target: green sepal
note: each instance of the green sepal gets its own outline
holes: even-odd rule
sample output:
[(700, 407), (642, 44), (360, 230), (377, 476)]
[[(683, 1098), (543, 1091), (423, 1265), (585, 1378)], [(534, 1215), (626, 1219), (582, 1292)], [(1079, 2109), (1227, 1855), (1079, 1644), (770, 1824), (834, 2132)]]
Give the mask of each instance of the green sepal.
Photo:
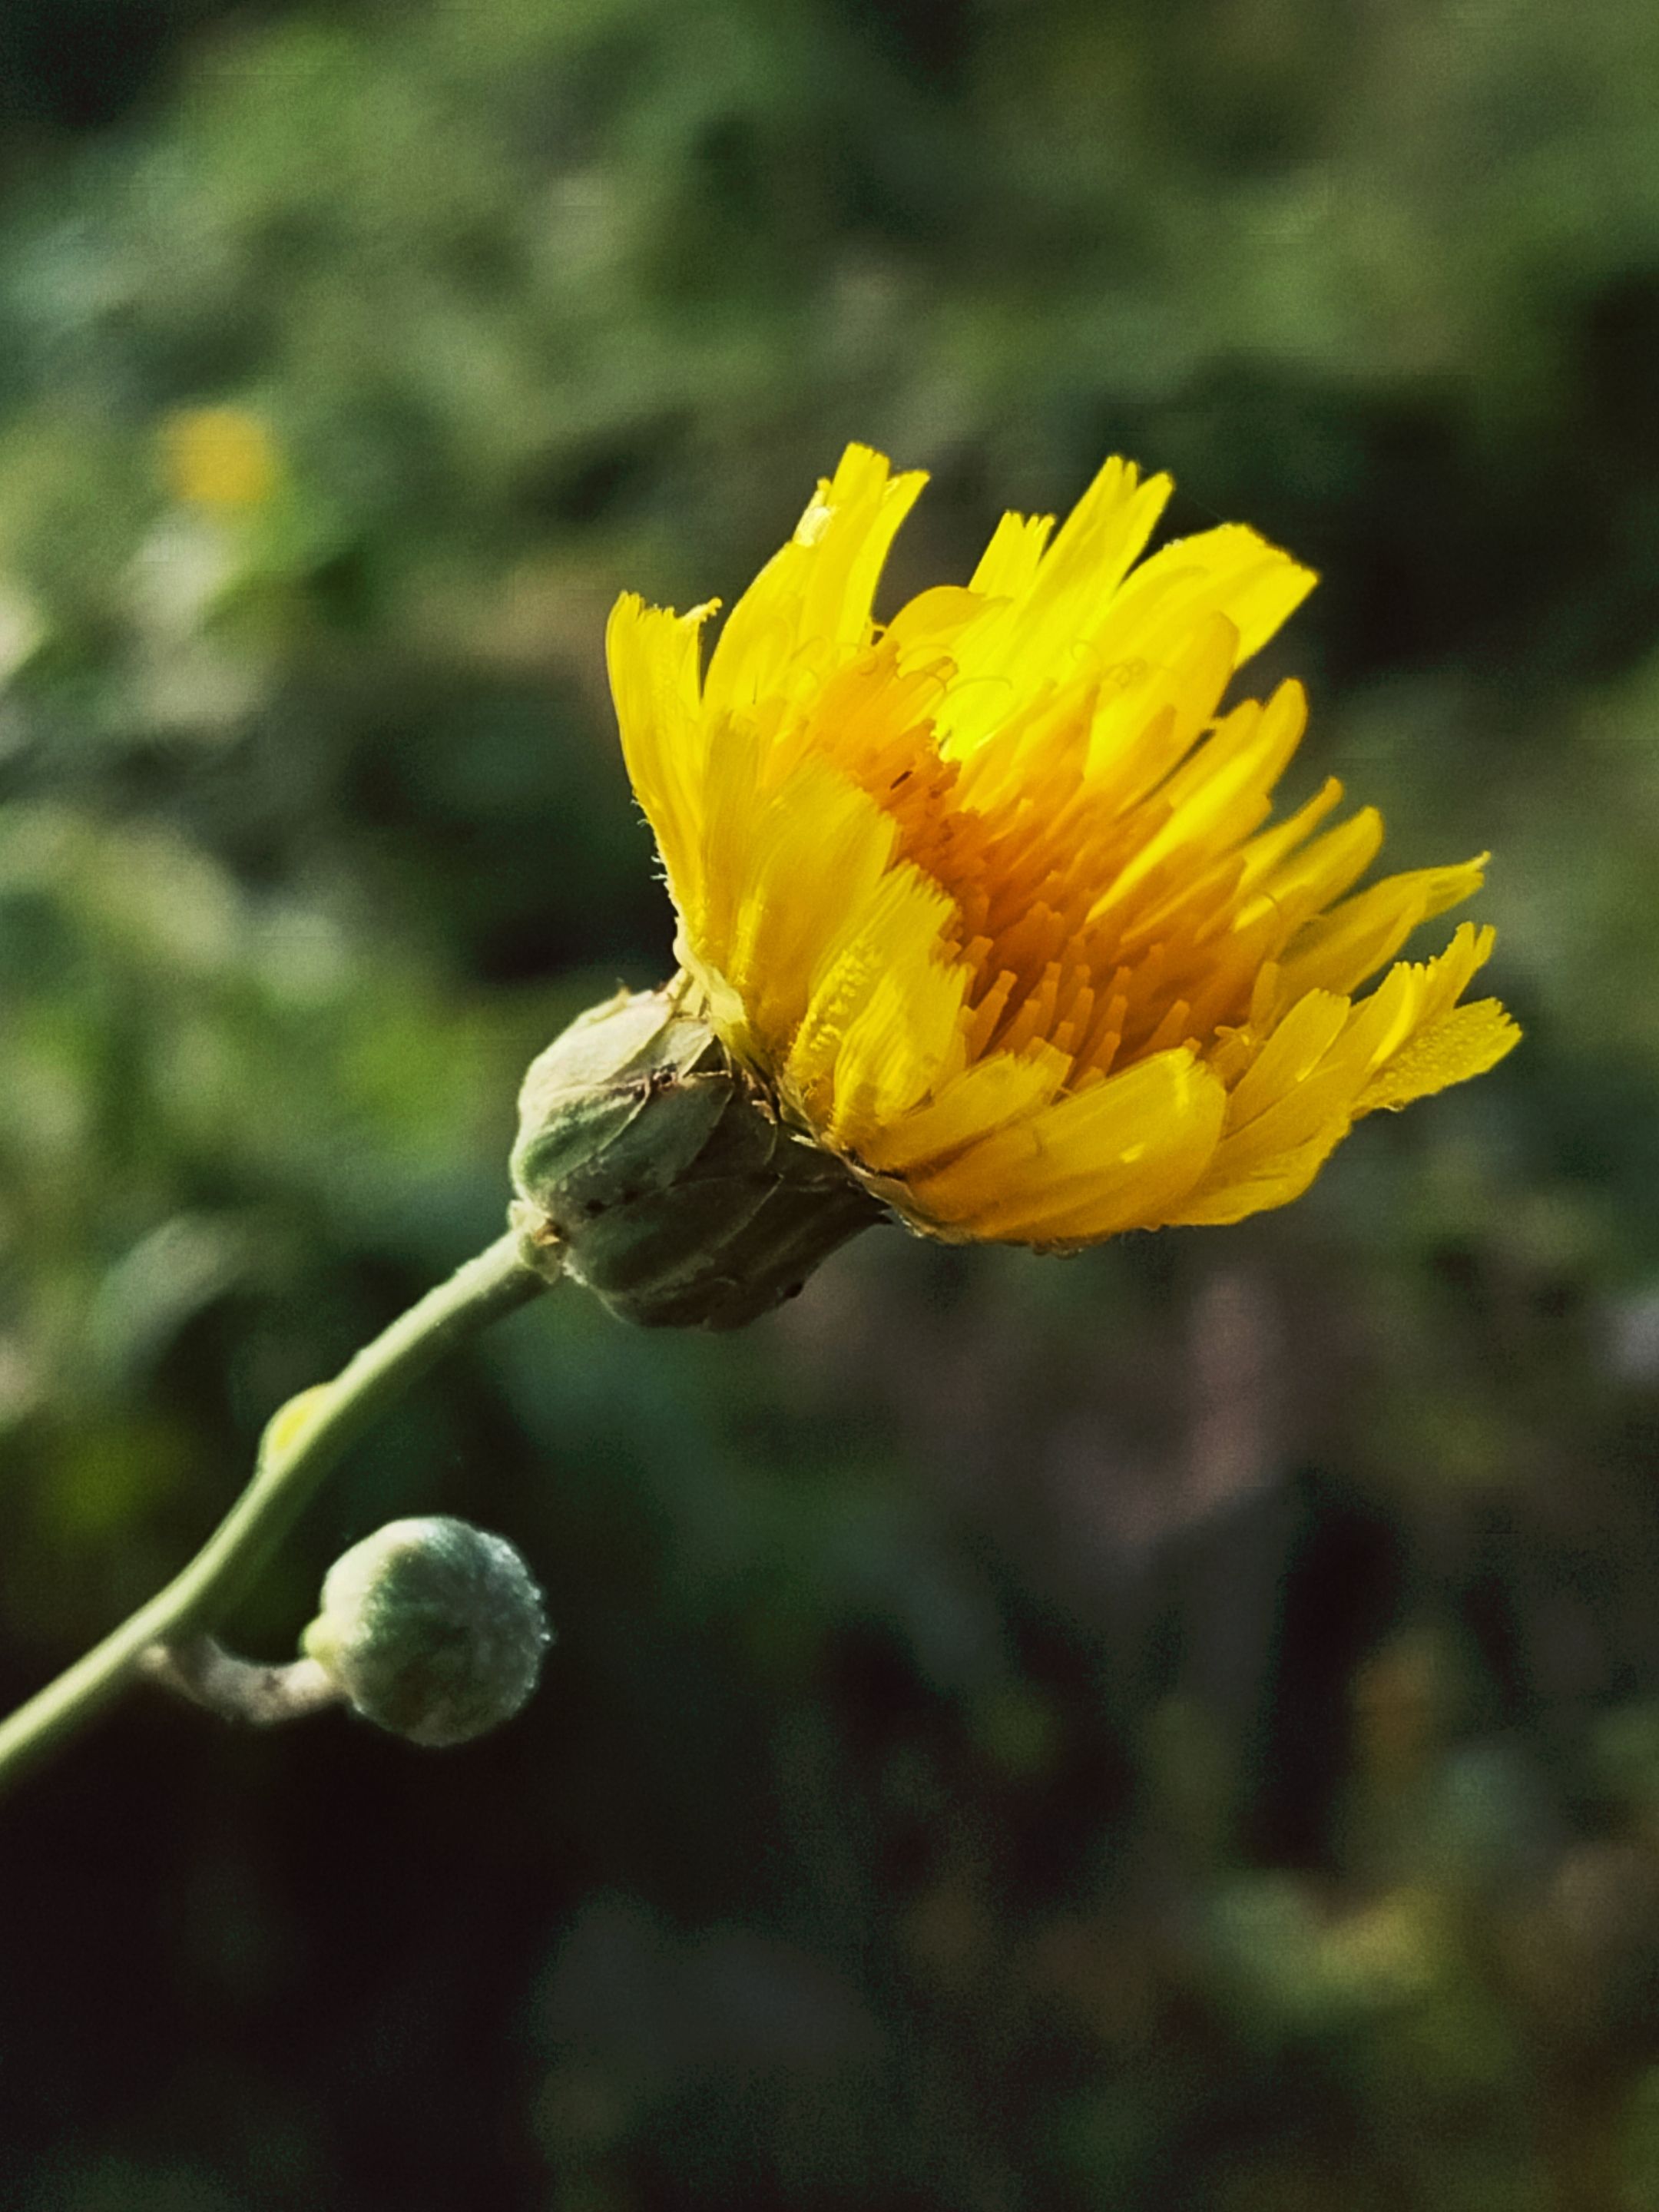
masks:
[(626, 994), (580, 1016), (530, 1067), (520, 1099), (520, 1127), (511, 1164), (528, 1250), (553, 1252), (562, 1272), (586, 1284), (617, 1316), (643, 1326), (741, 1327), (794, 1293), (823, 1257), (884, 1213), (835, 1157), (787, 1127), (762, 1087), (732, 1063), (679, 986), (649, 994)]

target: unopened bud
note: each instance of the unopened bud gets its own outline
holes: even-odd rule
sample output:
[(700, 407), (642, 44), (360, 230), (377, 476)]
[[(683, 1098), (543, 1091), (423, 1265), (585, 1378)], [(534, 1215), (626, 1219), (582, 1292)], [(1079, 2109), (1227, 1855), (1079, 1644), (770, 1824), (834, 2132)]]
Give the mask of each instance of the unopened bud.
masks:
[(621, 995), (580, 1016), (532, 1065), (523, 1087), (512, 1171), (526, 1254), (542, 1251), (622, 1318), (647, 1326), (739, 1327), (788, 1298), (830, 1252), (884, 1213), (836, 1158), (786, 1125), (760, 1087), (732, 1062), (708, 1023), (673, 988)]
[(516, 1714), (532, 1692), (550, 1636), (540, 1594), (518, 1551), (503, 1539), (446, 1516), (392, 1522), (354, 1547), (334, 1563), (323, 1584), (319, 1613), (303, 1634), (302, 1649), (335, 1681), (356, 1711), (389, 1732), (429, 1747), (458, 1744), (489, 1731)]

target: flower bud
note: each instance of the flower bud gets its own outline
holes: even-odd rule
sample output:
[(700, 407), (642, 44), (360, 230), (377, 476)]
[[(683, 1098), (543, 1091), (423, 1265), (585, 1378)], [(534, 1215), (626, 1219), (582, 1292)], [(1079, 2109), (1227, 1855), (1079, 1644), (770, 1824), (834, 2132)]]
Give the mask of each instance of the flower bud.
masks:
[(730, 1060), (710, 1027), (674, 988), (619, 995), (580, 1016), (531, 1066), (520, 1096), (520, 1128), (511, 1164), (527, 1255), (541, 1250), (622, 1318), (647, 1326), (740, 1327), (792, 1296), (824, 1257), (884, 1212), (832, 1155), (786, 1126), (763, 1089)]
[(352, 1547), (334, 1564), (324, 1582), (319, 1616), (304, 1632), (301, 1647), (337, 1684), (356, 1711), (382, 1728), (416, 1743), (434, 1746), (458, 1744), (485, 1733), (513, 1717), (531, 1696), (550, 1635), (540, 1594), (519, 1553), (507, 1540), (447, 1516), (393, 1521)]

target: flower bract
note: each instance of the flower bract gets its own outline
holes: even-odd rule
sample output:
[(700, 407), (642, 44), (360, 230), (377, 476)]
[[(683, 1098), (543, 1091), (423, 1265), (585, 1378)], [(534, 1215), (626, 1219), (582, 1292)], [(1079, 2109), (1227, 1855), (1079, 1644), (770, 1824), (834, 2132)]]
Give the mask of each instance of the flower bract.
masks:
[(1497, 1000), (1463, 1001), (1493, 936), (1467, 923), (1426, 963), (1395, 960), (1411, 932), (1477, 890), (1481, 860), (1389, 875), (1358, 890), (1383, 836), (1372, 807), (1334, 822), (1343, 793), (1334, 779), (1286, 818), (1271, 820), (1274, 787), (1302, 738), (1307, 702), (1297, 683), (1229, 704), (1231, 681), (1312, 588), (1314, 574), (1244, 526), (1224, 525), (1142, 556), (1172, 485), (1111, 459), (1065, 522), (1006, 514), (966, 586), (927, 589), (881, 624), (872, 603), (889, 546), (926, 479), (854, 445), (724, 623), (704, 671), (700, 638), (713, 605), (679, 616), (624, 595), (608, 629), (611, 678), (630, 778), (655, 834), (680, 924), (677, 950), (729, 1053), (765, 1085), (781, 1109), (916, 1228), (941, 1237), (1075, 1247), (1138, 1226), (1230, 1222), (1298, 1196), (1354, 1121), (1491, 1068), (1519, 1035)]

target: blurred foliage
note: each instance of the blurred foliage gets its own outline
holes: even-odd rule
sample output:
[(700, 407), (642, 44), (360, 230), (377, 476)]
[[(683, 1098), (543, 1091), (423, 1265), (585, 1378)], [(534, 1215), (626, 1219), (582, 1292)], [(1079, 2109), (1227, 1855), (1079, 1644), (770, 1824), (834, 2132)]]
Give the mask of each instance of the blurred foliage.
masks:
[(497, 1227), (519, 1070), (580, 1005), (666, 965), (668, 913), (613, 748), (599, 654), (605, 609), (624, 585), (681, 603), (739, 589), (850, 435), (934, 471), (893, 588), (963, 571), (999, 507), (1066, 503), (1113, 447), (1178, 475), (1177, 526), (1240, 514), (1318, 562), (1328, 582), (1277, 657), (1314, 684), (1308, 778), (1335, 769), (1384, 805), (1403, 862), (1492, 845), (1502, 988), (1530, 1034), (1498, 1076), (1356, 1138), (1301, 1206), (1237, 1230), (1133, 1240), (1070, 1264), (866, 1238), (786, 1313), (735, 1340), (634, 1336), (572, 1297), (517, 1320), (362, 1448), (237, 1623), (248, 1644), (283, 1650), (335, 1554), (391, 1513), (451, 1510), (504, 1530), (544, 1577), (560, 1637), (538, 1700), (501, 1739), (430, 1760), (338, 1722), (256, 1741), (138, 1700), (8, 1806), (0, 2027), (0, 2194), (29, 2212), (465, 2212), (1109, 2208), (1149, 2212), (1649, 2212), (1659, 2198), (1659, 1032), (1652, 880), (1659, 830), (1659, 18), (1644, 0), (721, 0), (224, 7), (216, 0), (0, 0), (0, 1668), (19, 1697), (169, 1572), (240, 1483), (263, 1419)]

